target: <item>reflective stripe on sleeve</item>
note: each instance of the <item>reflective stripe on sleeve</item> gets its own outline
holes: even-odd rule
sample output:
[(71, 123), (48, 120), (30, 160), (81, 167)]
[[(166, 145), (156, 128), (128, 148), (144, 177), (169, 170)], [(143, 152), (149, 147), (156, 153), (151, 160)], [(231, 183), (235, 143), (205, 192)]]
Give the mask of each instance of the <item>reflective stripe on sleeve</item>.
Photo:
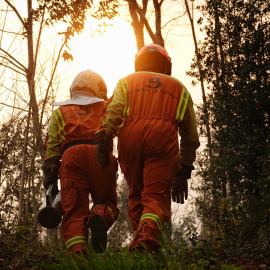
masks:
[(122, 79), (120, 80), (124, 95), (125, 102), (125, 106), (123, 111), (123, 115), (126, 119), (129, 115), (129, 98), (128, 87), (127, 80), (126, 79)]
[(59, 108), (57, 110), (53, 111), (54, 116), (57, 122), (59, 130), (58, 133), (60, 137), (60, 143), (64, 142), (66, 140), (65, 136), (66, 132), (64, 129), (65, 123), (63, 116)]
[(85, 236), (76, 236), (71, 238), (65, 243), (68, 250), (71, 246), (72, 246), (79, 243), (85, 243), (86, 245), (87, 241), (87, 240)]
[(176, 123), (178, 123), (182, 121), (184, 116), (188, 101), (189, 97), (189, 93), (185, 88), (184, 86), (183, 88), (180, 99), (178, 106), (176, 116), (176, 120), (175, 118)]
[(141, 217), (140, 222), (141, 222), (145, 219), (150, 219), (156, 222), (157, 225), (159, 230), (162, 231), (163, 229), (163, 227), (160, 220), (159, 216), (156, 215), (151, 213), (147, 213), (145, 214)]

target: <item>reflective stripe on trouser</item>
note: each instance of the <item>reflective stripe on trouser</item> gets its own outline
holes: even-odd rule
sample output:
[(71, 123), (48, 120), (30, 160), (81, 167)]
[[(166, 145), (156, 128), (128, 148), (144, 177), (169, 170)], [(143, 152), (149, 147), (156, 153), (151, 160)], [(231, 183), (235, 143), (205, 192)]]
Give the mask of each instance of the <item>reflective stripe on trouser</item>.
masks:
[[(159, 227), (158, 223), (159, 223), (157, 219), (156, 220), (156, 215), (150, 216), (153, 214), (148, 214), (143, 216), (142, 219), (138, 227), (138, 231), (134, 234), (134, 237), (129, 246), (129, 250), (131, 251), (135, 248), (142, 247), (146, 248), (148, 251), (153, 252), (157, 252), (160, 247), (159, 237), (162, 233)], [(145, 217), (148, 215), (150, 217)]]
[(70, 249), (73, 245), (78, 244), (80, 243), (87, 244), (87, 238), (84, 236), (77, 236), (73, 237), (68, 240), (67, 240), (65, 244), (66, 244), (67, 249)]
[(140, 224), (143, 220), (148, 219), (150, 219), (156, 222), (158, 228), (161, 232), (163, 229), (163, 227), (161, 223), (160, 219), (157, 215), (150, 213), (146, 213), (141, 217), (140, 222)]

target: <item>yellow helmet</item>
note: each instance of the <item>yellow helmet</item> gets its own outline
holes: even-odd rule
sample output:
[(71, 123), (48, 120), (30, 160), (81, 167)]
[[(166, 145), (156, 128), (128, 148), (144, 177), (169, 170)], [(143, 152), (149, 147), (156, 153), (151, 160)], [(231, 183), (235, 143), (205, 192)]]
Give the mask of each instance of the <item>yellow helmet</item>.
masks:
[(71, 97), (74, 92), (81, 91), (86, 91), (93, 95), (94, 96), (101, 98), (105, 100), (108, 100), (107, 93), (107, 87), (105, 82), (101, 76), (91, 70), (87, 70), (79, 73), (77, 75), (74, 79), (71, 85), (70, 89), (70, 93)]

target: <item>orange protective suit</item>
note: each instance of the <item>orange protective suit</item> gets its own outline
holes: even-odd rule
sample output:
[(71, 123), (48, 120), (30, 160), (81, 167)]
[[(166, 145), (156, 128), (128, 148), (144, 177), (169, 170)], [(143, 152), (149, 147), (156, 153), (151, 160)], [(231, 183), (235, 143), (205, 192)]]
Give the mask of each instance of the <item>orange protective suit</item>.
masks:
[[(192, 165), (196, 156), (196, 149), (200, 146), (192, 100), (189, 93), (181, 82), (171, 76), (150, 72), (135, 72), (120, 80), (114, 91), (113, 99), (108, 107), (106, 116), (100, 128), (108, 134), (117, 134), (118, 140), (119, 162), (129, 187), (129, 215), (135, 235), (129, 249), (145, 246), (149, 251), (156, 251), (159, 247), (158, 235), (162, 232), (165, 223), (169, 221), (171, 205), (171, 192), (173, 177), (181, 164)], [(180, 152), (179, 151), (178, 132), (181, 137)]]
[[(61, 193), (63, 217), (61, 226), (67, 248), (72, 252), (81, 252), (86, 253), (86, 248), (88, 241), (89, 221), (94, 214), (101, 215), (108, 230), (117, 218), (119, 213), (117, 206), (116, 183), (117, 161), (111, 154), (111, 165), (104, 170), (99, 167), (95, 155), (94, 135), (100, 126), (105, 109), (105, 102), (99, 102), (89, 105), (80, 106), (78, 105), (71, 105), (61, 106), (53, 112), (49, 127), (49, 137), (47, 144), (46, 159), (58, 157), (62, 159), (61, 165), (59, 173), (61, 184)], [(93, 208), (89, 211), (89, 194), (91, 194), (93, 204)]]

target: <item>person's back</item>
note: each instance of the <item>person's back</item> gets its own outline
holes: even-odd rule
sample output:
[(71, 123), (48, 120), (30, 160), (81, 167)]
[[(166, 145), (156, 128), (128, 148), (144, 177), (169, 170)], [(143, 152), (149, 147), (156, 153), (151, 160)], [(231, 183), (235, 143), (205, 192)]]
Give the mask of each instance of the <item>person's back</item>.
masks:
[(83, 105), (74, 105), (76, 104), (61, 106), (52, 113), (57, 116), (59, 120), (58, 125), (63, 128), (64, 133), (61, 137), (62, 141), (61, 145), (62, 149), (66, 149), (77, 141), (84, 140), (89, 140), (89, 144), (94, 138), (94, 134), (99, 128), (102, 121), (102, 117), (105, 111), (104, 102), (93, 103), (95, 104)]
[(163, 74), (143, 71), (144, 72), (136, 72), (129, 75), (120, 81), (126, 84), (125, 90), (127, 90), (129, 102), (129, 117), (143, 116), (153, 118), (158, 117), (163, 120), (172, 122), (174, 124), (181, 121), (186, 107), (189, 94), (184, 86), (177, 80), (172, 77)]
[[(134, 126), (133, 133), (137, 131), (139, 136), (146, 128), (148, 131), (148, 139), (153, 140), (158, 143), (168, 140), (171, 141), (177, 137), (177, 123), (181, 122), (187, 105), (189, 94), (185, 87), (177, 80), (172, 77), (163, 74), (143, 71), (144, 72), (136, 72), (127, 76), (123, 79), (120, 80), (126, 93), (128, 99), (127, 104), (128, 104), (124, 129), (129, 125), (130, 121), (133, 126), (137, 124), (137, 130)], [(132, 137), (136, 137), (134, 133)]]

